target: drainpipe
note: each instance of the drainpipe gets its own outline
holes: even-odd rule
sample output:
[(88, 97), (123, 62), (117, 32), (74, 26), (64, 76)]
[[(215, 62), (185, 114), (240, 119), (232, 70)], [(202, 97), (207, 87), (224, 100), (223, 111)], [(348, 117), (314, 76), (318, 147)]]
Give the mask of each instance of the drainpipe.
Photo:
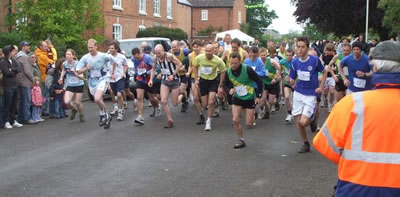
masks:
[[(8, 3), (8, 14), (6, 15), (11, 15), (12, 11), (12, 0), (9, 0)], [(12, 29), (12, 25), (10, 24), (9, 28), (8, 26), (8, 30), (11, 34)]]

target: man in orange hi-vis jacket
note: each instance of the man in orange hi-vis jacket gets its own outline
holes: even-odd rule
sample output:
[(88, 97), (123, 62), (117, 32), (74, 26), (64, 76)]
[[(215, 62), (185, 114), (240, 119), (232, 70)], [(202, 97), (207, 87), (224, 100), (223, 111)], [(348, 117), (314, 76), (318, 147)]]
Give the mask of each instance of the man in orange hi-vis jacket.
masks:
[(374, 89), (369, 91), (359, 92), (349, 95), (336, 104), (320, 131), (313, 140), (314, 146), (320, 153), (332, 161), (338, 164), (338, 182), (336, 192), (336, 197), (351, 196), (374, 197), (384, 196), (385, 197), (400, 197), (400, 116), (398, 111), (400, 108), (400, 42), (386, 41), (377, 45), (371, 56), (372, 57), (373, 69), (372, 82)]

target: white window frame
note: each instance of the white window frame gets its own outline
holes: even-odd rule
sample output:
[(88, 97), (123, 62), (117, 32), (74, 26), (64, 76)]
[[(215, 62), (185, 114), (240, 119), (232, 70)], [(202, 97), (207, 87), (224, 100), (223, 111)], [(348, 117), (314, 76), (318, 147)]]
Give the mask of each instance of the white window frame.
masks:
[(143, 25), (139, 25), (138, 30), (141, 31), (145, 30), (147, 28)]
[(139, 14), (142, 15), (147, 15), (146, 8), (146, 0), (139, 0)]
[(121, 40), (122, 38), (122, 25), (120, 24), (113, 24), (112, 35), (114, 40)]
[(242, 18), (241, 11), (238, 11), (238, 23), (241, 24), (242, 22)]
[(173, 19), (172, 14), (172, 0), (167, 0), (167, 19)]
[(121, 10), (123, 10), (122, 5), (122, 0), (112, 0), (112, 9)]
[(160, 10), (161, 4), (160, 6), (161, 0), (154, 0), (153, 3), (153, 16), (156, 17), (161, 17)]
[(204, 21), (208, 21), (208, 10), (201, 10), (201, 20)]

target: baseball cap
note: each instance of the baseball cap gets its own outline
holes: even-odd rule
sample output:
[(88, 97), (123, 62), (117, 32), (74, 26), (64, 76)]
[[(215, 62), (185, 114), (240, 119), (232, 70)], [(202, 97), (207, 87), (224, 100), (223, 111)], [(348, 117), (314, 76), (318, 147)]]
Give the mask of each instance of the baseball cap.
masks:
[(27, 41), (21, 41), (19, 45), (21, 49), (23, 46), (30, 46), (31, 43)]

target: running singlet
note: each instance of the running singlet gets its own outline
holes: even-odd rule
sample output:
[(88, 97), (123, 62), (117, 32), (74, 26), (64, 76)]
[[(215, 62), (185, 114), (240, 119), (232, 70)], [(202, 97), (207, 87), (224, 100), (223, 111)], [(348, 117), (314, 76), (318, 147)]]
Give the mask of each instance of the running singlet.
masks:
[(227, 74), (235, 90), (234, 97), (235, 97), (241, 100), (253, 100), (255, 97), (255, 93), (254, 82), (249, 76), (247, 70), (247, 66), (242, 64), (240, 74), (237, 78), (232, 72), (231, 66), (228, 70)]
[(209, 60), (206, 56), (205, 54), (201, 54), (197, 56), (194, 61), (194, 65), (198, 68), (198, 76), (200, 76), (200, 78), (207, 80), (213, 80), (217, 77), (218, 73), (217, 68), (220, 72), (224, 72), (225, 70), (225, 65), (221, 58), (215, 55), (213, 55), (213, 59)]
[[(228, 69), (230, 66), (230, 56), (232, 53), (232, 49), (229, 49), (228, 52), (226, 59), (226, 64)], [(241, 65), (244, 61), (243, 49), (241, 48), (239, 48), (240, 61)]]
[[(164, 53), (164, 60), (160, 60), (157, 56), (157, 65), (159, 66), (161, 70), (162, 78), (163, 80), (167, 80), (167, 78), (175, 72), (176, 68), (176, 64), (171, 61), (171, 62), (167, 60), (167, 54), (169, 53)], [(178, 79), (176, 75), (174, 76), (174, 80)]]
[(68, 62), (69, 61), (66, 61), (63, 63), (66, 74), (66, 83), (67, 87), (76, 87), (84, 85), (84, 82), (74, 74), (71, 72), (71, 68), (75, 69), (76, 71), (78, 63), (79, 62), (75, 61), (73, 62), (71, 66)]
[(134, 58), (132, 58), (133, 64), (134, 62), (134, 67), (136, 75), (136, 80), (139, 82), (148, 84), (147, 83), (149, 82), (153, 65), (153, 59), (150, 55), (146, 54), (143, 54), (143, 58), (141, 60), (137, 60)]
[(317, 96), (316, 92), (314, 91), (319, 87), (318, 76), (318, 72), (323, 72), (324, 68), (324, 67), (318, 57), (309, 55), (307, 59), (308, 60), (303, 61), (299, 58), (295, 58), (293, 61), (292, 67), (290, 71), (290, 78), (293, 80), (299, 79), (298, 80), (296, 84), (295, 91), (296, 91), (304, 95), (311, 96)]
[(265, 66), (266, 74), (262, 79), (263, 83), (267, 85), (271, 85), (271, 81), (275, 78), (277, 72), (276, 68), (272, 66), (271, 59), (270, 57), (267, 57), (267, 60)]
[[(111, 55), (111, 59), (116, 65), (115, 72), (114, 70), (115, 81), (113, 80), (109, 80), (112, 82), (116, 82), (122, 78), (124, 73), (124, 66), (127, 66), (127, 60), (125, 56), (125, 55), (119, 53), (118, 52), (116, 56)], [(113, 65), (111, 64), (110, 72), (110, 76), (111, 76), (113, 69)]]
[[(192, 64), (193, 67), (195, 64), (195, 58), (199, 55), (204, 53), (205, 52), (200, 52), (200, 54), (195, 54), (197, 53), (193, 52), (189, 54), (189, 57), (191, 58), (189, 58)], [(192, 70), (191, 74), (191, 78), (195, 79), (194, 78), (194, 73)]]
[[(187, 55), (187, 50), (181, 49), (180, 48), (178, 53), (176, 53), (172, 51), (174, 50), (170, 49), (169, 53), (173, 54), (176, 58), (182, 62), (183, 62), (183, 61)], [(178, 72), (179, 76), (182, 76), (186, 74), (186, 72), (182, 71), (180, 71)]]

